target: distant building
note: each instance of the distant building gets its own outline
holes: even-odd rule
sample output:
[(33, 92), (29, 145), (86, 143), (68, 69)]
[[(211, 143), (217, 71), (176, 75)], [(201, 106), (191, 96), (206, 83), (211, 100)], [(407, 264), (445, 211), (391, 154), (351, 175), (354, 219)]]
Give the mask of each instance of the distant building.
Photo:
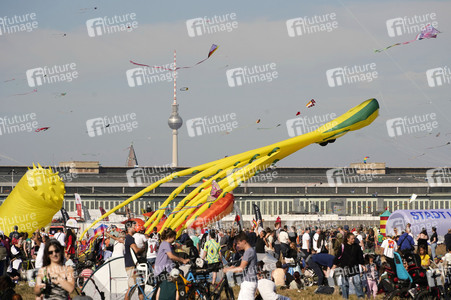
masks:
[[(398, 209), (425, 209), (442, 208), (447, 209), (451, 207), (451, 182), (448, 170), (421, 168), (386, 168), (384, 164), (357, 164), (347, 168), (297, 168), (285, 167), (270, 169), (257, 175), (233, 191), (236, 201), (244, 215), (252, 214), (252, 203), (258, 204), (263, 215), (308, 214), (334, 214), (351, 216), (368, 214), (377, 215), (387, 208), (391, 211)], [(74, 193), (79, 193), (85, 206), (89, 209), (97, 209), (100, 205), (107, 211), (154, 182), (184, 168), (173, 168), (169, 165), (162, 166), (129, 168), (125, 167), (101, 167), (98, 162), (74, 162), (63, 162), (57, 168), (66, 184), (65, 208), (71, 211), (75, 210)], [(130, 209), (137, 215), (147, 208), (157, 210), (174, 189), (188, 178), (176, 179), (155, 189), (129, 205)], [(0, 170), (0, 202), (11, 192), (11, 179), (16, 182), (26, 173), (27, 167), (3, 166)], [(173, 206), (196, 187), (186, 187), (169, 207)], [(409, 205), (409, 200), (412, 194), (417, 194), (418, 198)], [(9, 173), (12, 168), (16, 172), (13, 178)]]

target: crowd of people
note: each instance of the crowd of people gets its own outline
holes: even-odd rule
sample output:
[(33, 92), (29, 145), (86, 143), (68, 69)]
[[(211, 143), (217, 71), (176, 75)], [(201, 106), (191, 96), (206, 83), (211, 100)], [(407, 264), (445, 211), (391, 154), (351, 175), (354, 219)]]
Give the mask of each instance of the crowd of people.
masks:
[[(438, 238), (436, 228), (432, 228), (431, 236), (424, 230), (416, 236), (412, 235), (410, 224), (401, 232), (385, 237), (380, 233), (378, 228), (341, 226), (330, 228), (283, 226), (280, 217), (273, 226), (264, 228), (260, 222), (251, 228), (237, 231), (236, 227), (228, 229), (185, 230), (178, 238), (175, 230), (165, 229), (160, 236), (156, 228), (146, 235), (144, 227), (130, 221), (125, 224), (125, 229), (121, 230), (113, 225), (100, 237), (101, 242), (95, 244), (89, 257), (93, 269), (111, 259), (123, 256), (129, 289), (139, 281), (139, 273), (135, 271), (137, 264), (144, 263), (148, 265), (157, 286), (156, 299), (176, 299), (178, 294), (175, 278), (179, 276), (178, 267), (200, 259), (211, 267), (211, 287), (218, 283), (218, 276), (228, 276), (233, 283), (241, 285), (238, 299), (289, 299), (276, 293), (277, 288), (297, 290), (301, 292), (307, 285), (316, 284), (318, 293), (333, 293), (335, 284), (340, 286), (339, 293), (347, 300), (351, 291), (361, 298), (375, 298), (381, 289), (380, 283), (389, 270), (396, 270), (395, 252), (404, 256), (416, 253), (421, 268), (428, 268), (432, 264), (446, 271), (451, 267), (451, 228), (444, 238), (447, 252), (444, 256), (437, 255)], [(0, 232), (0, 299), (21, 299), (14, 292), (14, 284), (18, 283), (24, 270), (34, 270), (33, 280), (35, 284), (33, 290), (39, 300), (45, 296), (51, 299), (66, 299), (75, 290), (77, 275), (74, 265), (79, 259), (81, 244), (77, 245), (75, 233), (70, 229), (60, 230), (50, 238), (44, 227), (30, 236), (26, 233), (19, 233), (16, 226), (8, 237)], [(124, 299), (129, 300), (128, 290)], [(139, 292), (139, 298), (143, 300), (143, 295)]]

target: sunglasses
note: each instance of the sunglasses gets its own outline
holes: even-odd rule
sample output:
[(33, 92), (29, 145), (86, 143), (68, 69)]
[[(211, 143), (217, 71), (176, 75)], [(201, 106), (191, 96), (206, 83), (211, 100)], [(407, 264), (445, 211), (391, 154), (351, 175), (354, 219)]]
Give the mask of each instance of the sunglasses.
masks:
[(61, 252), (59, 251), (61, 250), (57, 249), (53, 251), (48, 251), (49, 255), (53, 255), (55, 252), (55, 254), (59, 254)]

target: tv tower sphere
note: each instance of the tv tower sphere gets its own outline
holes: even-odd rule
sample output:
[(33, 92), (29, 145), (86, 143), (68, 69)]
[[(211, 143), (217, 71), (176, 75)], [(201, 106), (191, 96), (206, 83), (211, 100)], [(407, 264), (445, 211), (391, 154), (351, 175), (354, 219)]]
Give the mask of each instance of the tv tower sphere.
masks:
[(168, 123), (169, 127), (173, 130), (177, 130), (183, 125), (183, 121), (181, 117), (179, 116), (178, 111), (178, 104), (173, 104), (172, 107), (172, 112), (170, 117), (169, 118)]

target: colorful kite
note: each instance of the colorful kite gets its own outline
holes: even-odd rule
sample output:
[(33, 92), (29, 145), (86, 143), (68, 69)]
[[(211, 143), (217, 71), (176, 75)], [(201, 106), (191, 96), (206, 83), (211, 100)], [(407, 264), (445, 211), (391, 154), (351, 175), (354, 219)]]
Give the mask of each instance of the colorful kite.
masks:
[(50, 127), (41, 127), (43, 128), (39, 128), (35, 130), (35, 132), (39, 132), (48, 130)]
[(183, 87), (179, 89), (181, 90), (179, 91), (188, 91), (188, 87)]
[(368, 160), (369, 156), (365, 156), (363, 161), (365, 165), (367, 162), (367, 158)]
[(206, 58), (191, 66), (177, 67), (174, 69), (167, 68), (160, 66), (152, 66), (144, 64), (137, 63), (130, 60), (130, 63), (140, 66), (152, 68), (158, 68), (164, 70), (173, 71), (181, 69), (185, 69), (194, 67), (202, 63), (208, 59), (209, 59), (212, 54), (218, 49), (218, 46), (214, 44), (213, 43), (208, 54), (207, 58)]
[(296, 116), (299, 116), (301, 113), (299, 110), (296, 114)]
[(214, 199), (217, 199), (219, 196), (223, 191), (220, 187), (216, 180), (213, 180), (212, 182), (212, 186), (210, 194)]
[(316, 101), (313, 99), (307, 103), (306, 106), (307, 108), (311, 108), (311, 107), (315, 106)]
[(259, 118), (256, 122), (257, 124), (260, 123), (261, 120)]
[(376, 53), (378, 53), (386, 50), (392, 47), (402, 45), (408, 44), (418, 40), (428, 39), (432, 38), (436, 38), (439, 33), (442, 33), (436, 29), (430, 24), (429, 24), (424, 27), (424, 28), (416, 37), (416, 38), (410, 41), (399, 43), (394, 44), (382, 49), (375, 50)]

